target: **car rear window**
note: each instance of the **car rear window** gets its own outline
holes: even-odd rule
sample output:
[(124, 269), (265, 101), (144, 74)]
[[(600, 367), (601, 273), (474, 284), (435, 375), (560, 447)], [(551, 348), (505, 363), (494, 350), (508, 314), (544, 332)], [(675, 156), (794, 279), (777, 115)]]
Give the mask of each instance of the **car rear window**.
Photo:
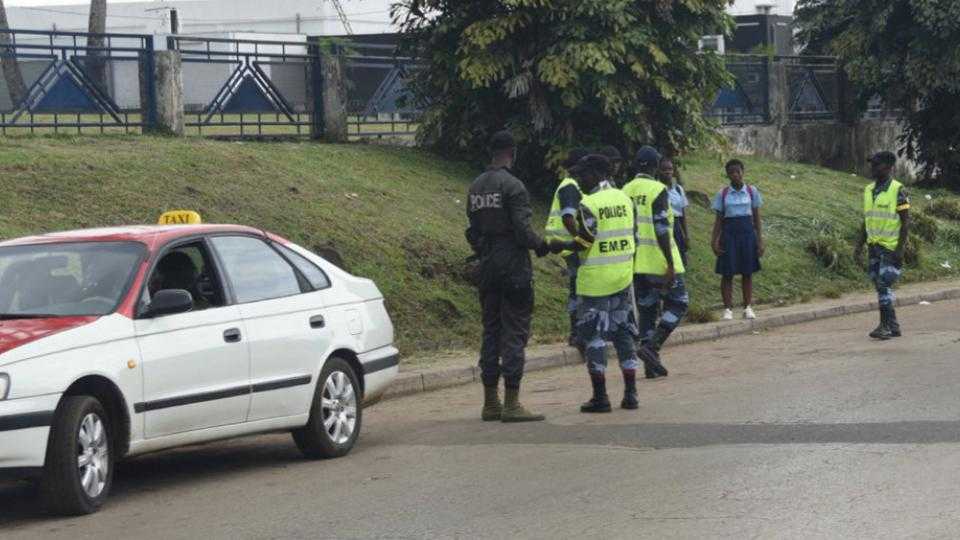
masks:
[(239, 303), (247, 303), (291, 296), (302, 292), (297, 275), (293, 267), (273, 249), (260, 239), (243, 236), (221, 236), (210, 239), (222, 261), (227, 278)]

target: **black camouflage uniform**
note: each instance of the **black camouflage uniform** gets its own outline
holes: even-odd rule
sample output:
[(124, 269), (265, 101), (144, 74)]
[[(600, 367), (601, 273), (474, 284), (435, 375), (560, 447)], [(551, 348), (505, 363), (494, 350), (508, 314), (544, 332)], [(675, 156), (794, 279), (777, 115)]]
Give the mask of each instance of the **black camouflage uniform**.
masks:
[(530, 250), (546, 253), (545, 241), (531, 227), (532, 211), (527, 190), (522, 182), (504, 168), (491, 168), (474, 180), (469, 190), (467, 209), (469, 221), (466, 237), (480, 262), (479, 281), (480, 300), (483, 312), (483, 337), (479, 363), (482, 371), (482, 381), (485, 386), (496, 386), (502, 374), (506, 388), (518, 388), (523, 375), (525, 356), (524, 350), (528, 341), (534, 302), (533, 277)]

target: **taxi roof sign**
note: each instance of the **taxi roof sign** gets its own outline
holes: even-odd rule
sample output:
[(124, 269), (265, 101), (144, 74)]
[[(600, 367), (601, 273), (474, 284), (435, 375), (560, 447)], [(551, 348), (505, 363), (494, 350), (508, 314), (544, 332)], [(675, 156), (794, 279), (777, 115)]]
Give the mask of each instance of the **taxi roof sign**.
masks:
[(160, 217), (159, 222), (160, 225), (191, 225), (202, 224), (202, 218), (196, 211), (186, 210), (176, 210), (163, 213)]

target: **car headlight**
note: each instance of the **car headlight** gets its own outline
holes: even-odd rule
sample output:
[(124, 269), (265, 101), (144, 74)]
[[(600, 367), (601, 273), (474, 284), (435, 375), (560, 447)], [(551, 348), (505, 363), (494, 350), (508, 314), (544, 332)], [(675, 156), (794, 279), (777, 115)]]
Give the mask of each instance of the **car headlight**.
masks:
[(4, 373), (0, 373), (0, 401), (5, 400), (8, 396), (10, 385), (10, 380), (9, 375)]

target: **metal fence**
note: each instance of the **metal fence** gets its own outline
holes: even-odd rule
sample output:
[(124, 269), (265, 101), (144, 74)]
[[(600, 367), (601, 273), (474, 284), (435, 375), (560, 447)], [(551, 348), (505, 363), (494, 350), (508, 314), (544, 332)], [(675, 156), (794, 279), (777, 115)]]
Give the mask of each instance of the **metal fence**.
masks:
[(167, 48), (181, 52), (183, 65), (182, 72), (184, 89), (185, 126), (190, 134), (227, 137), (273, 137), (284, 136), (303, 137), (310, 136), (320, 87), (319, 47), (307, 42), (242, 40), (169, 36)]
[(770, 99), (769, 92), (770, 60), (766, 57), (734, 55), (725, 56), (727, 70), (734, 76), (734, 82), (729, 88), (722, 88), (706, 115), (717, 120), (723, 125), (752, 124), (760, 124), (770, 122)]
[(395, 45), (351, 42), (343, 51), (348, 101), (348, 134), (354, 138), (411, 137), (416, 134), (418, 113), (407, 85), (408, 78), (418, 67), (411, 58), (397, 56)]
[(154, 45), (153, 36), (130, 34), (102, 34), (0, 29), (0, 62), (3, 75), (0, 79), (0, 132), (4, 135), (30, 133), (138, 133), (155, 124), (156, 112), (153, 77)]
[(801, 56), (799, 57), (777, 57), (777, 61), (785, 63), (788, 89), (788, 113), (790, 121), (799, 122), (817, 120), (830, 120), (840, 118), (843, 87), (840, 68), (835, 57)]

